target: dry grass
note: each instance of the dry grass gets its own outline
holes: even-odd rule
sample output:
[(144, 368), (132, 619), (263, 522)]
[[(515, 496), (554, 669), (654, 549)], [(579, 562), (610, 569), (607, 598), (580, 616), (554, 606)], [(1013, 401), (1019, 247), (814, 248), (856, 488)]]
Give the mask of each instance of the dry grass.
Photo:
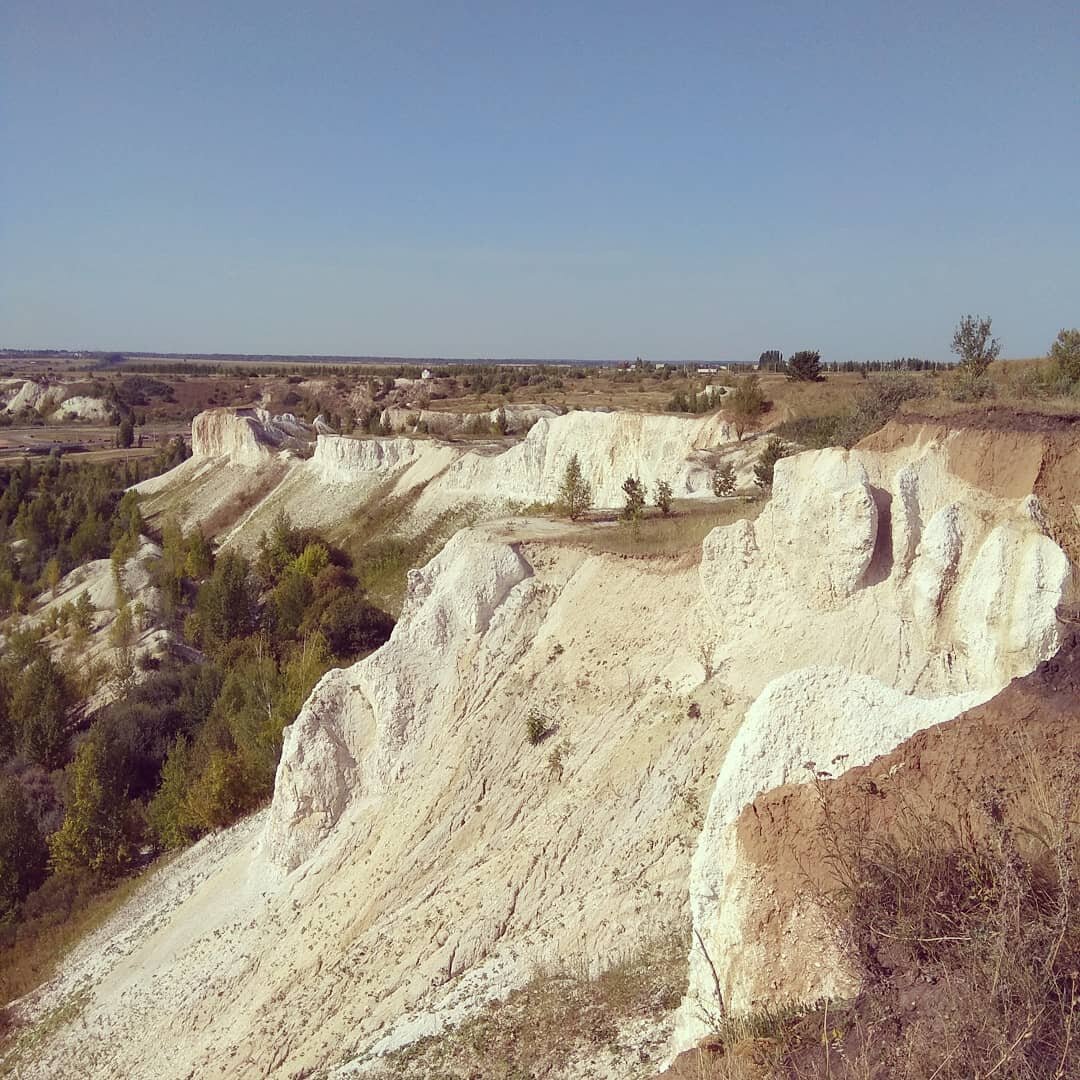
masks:
[(616, 513), (592, 515), (589, 520), (569, 528), (563, 536), (554, 538), (554, 542), (588, 547), (590, 551), (645, 558), (700, 558), (702, 541), (714, 528), (741, 520), (755, 520), (766, 501), (755, 496), (737, 496), (720, 500), (680, 500), (674, 504), (673, 513), (666, 517), (651, 508), (645, 516), (636, 522), (621, 520)]
[(639, 1043), (633, 1038), (625, 1040), (620, 1033), (637, 1024), (658, 1022), (678, 1005), (686, 986), (686, 942), (683, 935), (670, 935), (644, 948), (637, 955), (619, 960), (594, 978), (575, 968), (538, 973), (527, 985), (511, 994), (504, 1002), (493, 1002), (487, 1010), (440, 1035), (423, 1039), (383, 1059), (374, 1080), (472, 1080), (515, 1080), (560, 1076), (573, 1063), (605, 1055), (636, 1062), (644, 1075), (653, 1075), (653, 1069), (639, 1057)]
[(0, 1053), (4, 1052), (7, 1043), (14, 1034), (6, 1006), (42, 985), (54, 975), (66, 955), (89, 934), (97, 929), (141, 888), (150, 873), (164, 865), (170, 857), (166, 856), (144, 873), (124, 879), (105, 889), (97, 889), (92, 882), (74, 884), (56, 899), (50, 909), (13, 926), (0, 929)]

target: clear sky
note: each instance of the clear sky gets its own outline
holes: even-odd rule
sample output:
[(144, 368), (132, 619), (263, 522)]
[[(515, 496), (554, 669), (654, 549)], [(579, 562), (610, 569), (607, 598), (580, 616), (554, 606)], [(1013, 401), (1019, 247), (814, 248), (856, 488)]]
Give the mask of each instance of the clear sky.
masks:
[(764, 348), (818, 347), (826, 360), (947, 357), (952, 328), (965, 312), (990, 314), (1007, 356), (1042, 355), (1060, 327), (1080, 324), (1080, 5), (1073, 0), (699, 2), (318, 0), (4, 0), (0, 7), (0, 345), (207, 351), (669, 359), (753, 359)]

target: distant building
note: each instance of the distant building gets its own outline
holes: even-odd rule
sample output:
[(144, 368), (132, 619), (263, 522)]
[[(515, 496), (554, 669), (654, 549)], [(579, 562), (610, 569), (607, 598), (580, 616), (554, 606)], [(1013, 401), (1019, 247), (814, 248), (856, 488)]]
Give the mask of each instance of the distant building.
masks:
[(432, 378), (433, 374), (431, 370), (426, 368), (422, 371), (421, 378), (424, 380), (428, 380)]

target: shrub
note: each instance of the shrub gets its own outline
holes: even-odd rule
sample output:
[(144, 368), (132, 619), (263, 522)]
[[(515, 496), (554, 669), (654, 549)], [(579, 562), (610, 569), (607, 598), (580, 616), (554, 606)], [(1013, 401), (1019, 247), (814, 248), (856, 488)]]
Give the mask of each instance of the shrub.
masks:
[(625, 504), (623, 512), (624, 519), (635, 521), (641, 517), (644, 509), (646, 496), (645, 487), (638, 478), (629, 475), (624, 481), (622, 487), (625, 498)]
[(530, 745), (537, 746), (542, 742), (549, 729), (549, 718), (538, 709), (532, 708), (527, 714), (525, 719), (527, 739)]
[(1064, 329), (1060, 331), (1050, 349), (1049, 357), (1054, 364), (1061, 377), (1073, 382), (1080, 381), (1080, 329), (1074, 328), (1069, 330)]
[(559, 501), (570, 520), (578, 520), (592, 505), (592, 490), (590, 484), (584, 479), (578, 455), (574, 453), (567, 464), (559, 492)]
[(787, 364), (787, 378), (792, 381), (804, 381), (817, 382), (824, 381), (825, 376), (822, 372), (820, 353), (815, 350), (800, 350), (791, 356)]
[(734, 388), (723, 399), (724, 410), (736, 428), (737, 436), (740, 441), (746, 429), (753, 427), (765, 409), (766, 401), (757, 375), (751, 374), (738, 379)]
[(992, 318), (966, 315), (961, 320), (954, 332), (951, 349), (959, 357), (959, 366), (972, 382), (985, 375), (991, 363), (998, 358), (1001, 349), (1000, 342), (991, 336)]
[(769, 439), (758, 460), (754, 467), (755, 479), (755, 484), (764, 491), (770, 491), (773, 484), (775, 463), (790, 453), (790, 448), (778, 437), (774, 436)]
[(667, 481), (661, 480), (657, 482), (655, 496), (655, 504), (661, 510), (662, 514), (666, 516), (671, 513), (673, 495), (671, 486)]
[(729, 461), (717, 464), (713, 471), (711, 480), (713, 493), (718, 498), (730, 497), (735, 494), (736, 476), (733, 464)]

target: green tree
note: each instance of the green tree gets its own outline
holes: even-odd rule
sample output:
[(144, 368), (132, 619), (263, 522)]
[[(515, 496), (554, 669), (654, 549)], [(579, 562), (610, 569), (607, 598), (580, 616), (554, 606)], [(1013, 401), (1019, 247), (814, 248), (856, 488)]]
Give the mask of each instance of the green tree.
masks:
[(637, 477), (628, 476), (622, 484), (625, 500), (623, 515), (628, 520), (636, 521), (641, 517), (645, 507), (646, 495), (645, 487)]
[(46, 650), (39, 646), (33, 650), (31, 657), (14, 678), (9, 707), (11, 725), (17, 733), (17, 749), (30, 760), (47, 767), (54, 767), (59, 761), (66, 737), (67, 712), (71, 702), (71, 694), (67, 679)]
[(559, 501), (570, 520), (578, 520), (592, 505), (592, 486), (584, 479), (578, 455), (574, 453), (567, 464), (559, 492)]
[(758, 461), (754, 466), (755, 484), (764, 491), (771, 490), (774, 478), (775, 463), (790, 453), (790, 448), (779, 438), (774, 436), (769, 439), (760, 456)]
[(187, 556), (185, 566), (187, 575), (194, 580), (199, 581), (205, 578), (213, 571), (214, 557), (212, 546), (197, 524), (195, 528), (187, 538)]
[(187, 742), (181, 735), (173, 743), (162, 766), (159, 786), (147, 809), (147, 817), (150, 828), (159, 845), (167, 850), (185, 847), (196, 838), (198, 831), (190, 816), (187, 804), (187, 794), (192, 782), (191, 753)]
[(81, 745), (64, 775), (69, 787), (66, 815), (60, 827), (49, 839), (50, 863), (55, 873), (77, 874), (84, 872), (112, 878), (127, 869), (134, 853), (128, 823), (126, 788), (119, 764), (103, 737), (94, 732)]
[(815, 350), (800, 350), (792, 355), (787, 362), (787, 378), (792, 381), (808, 381), (815, 382), (824, 381), (825, 376), (822, 371), (820, 353)]
[(0, 926), (13, 918), (20, 902), (43, 882), (46, 870), (48, 851), (21, 785), (14, 779), (0, 774)]
[(59, 559), (54, 555), (46, 564), (44, 571), (44, 577), (46, 586), (51, 592), (53, 599), (57, 596), (62, 575), (61, 567)]
[(134, 439), (134, 423), (130, 416), (125, 416), (121, 419), (116, 436), (116, 446), (122, 448), (129, 448), (133, 445)]
[(999, 341), (991, 336), (992, 318), (966, 315), (961, 320), (954, 332), (951, 349), (959, 358), (959, 366), (963, 373), (972, 380), (978, 379), (985, 375), (991, 363), (999, 357), (1001, 347)]
[(664, 480), (659, 480), (656, 485), (655, 500), (655, 504), (661, 511), (664, 516), (670, 515), (672, 509), (673, 493), (670, 483)]
[(736, 473), (731, 461), (716, 464), (712, 474), (712, 488), (714, 495), (718, 498), (734, 496), (736, 483)]
[(248, 561), (239, 553), (228, 551), (216, 560), (213, 572), (199, 590), (196, 605), (197, 624), (200, 643), (210, 650), (218, 649), (233, 638), (247, 636), (256, 626), (256, 603)]
[(723, 399), (724, 410), (735, 426), (738, 439), (741, 440), (745, 431), (755, 425), (765, 408), (765, 397), (760, 385), (760, 380), (756, 374), (749, 374), (739, 379), (734, 387)]
[(1061, 329), (1050, 349), (1049, 358), (1054, 364), (1060, 376), (1072, 382), (1080, 381), (1080, 329)]

